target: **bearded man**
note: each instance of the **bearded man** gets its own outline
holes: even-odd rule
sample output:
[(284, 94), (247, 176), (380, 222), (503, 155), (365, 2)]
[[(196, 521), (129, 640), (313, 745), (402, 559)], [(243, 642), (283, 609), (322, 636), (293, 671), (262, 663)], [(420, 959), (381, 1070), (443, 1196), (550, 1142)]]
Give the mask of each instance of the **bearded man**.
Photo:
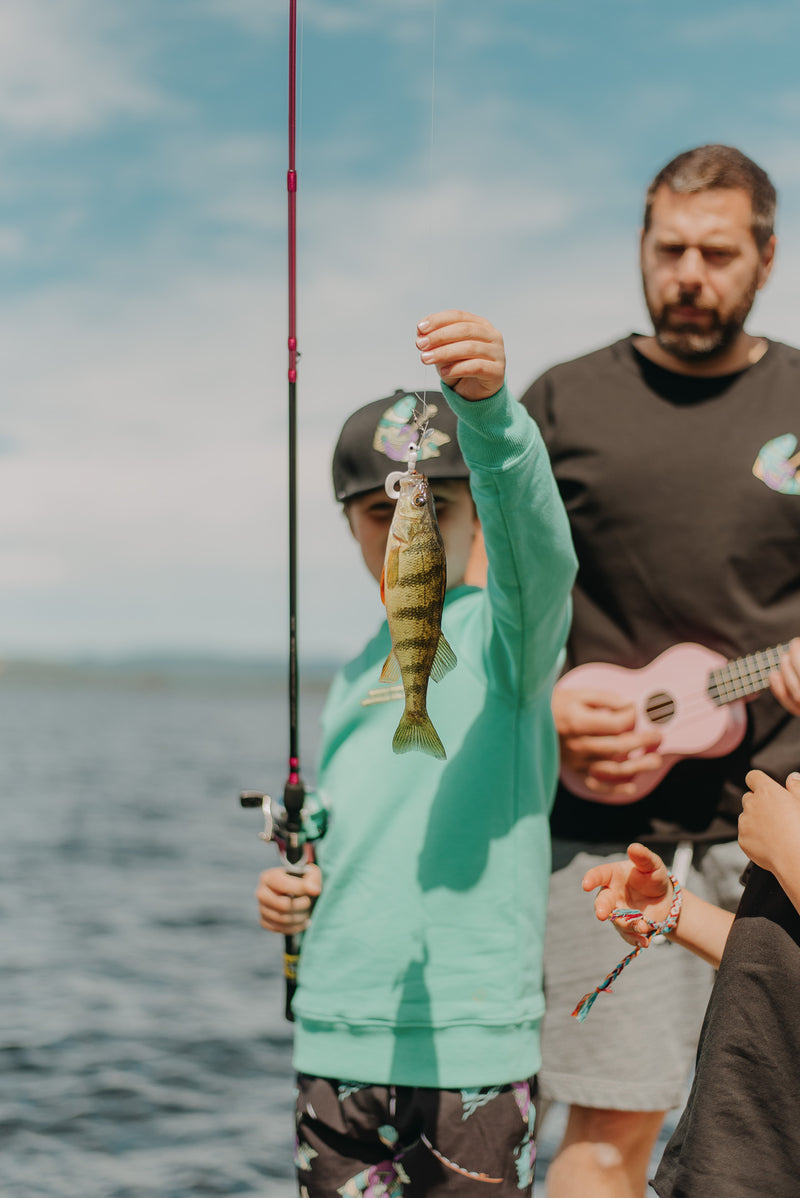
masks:
[[(522, 398), (543, 432), (570, 521), (579, 563), (567, 668), (598, 661), (637, 670), (671, 646), (695, 641), (729, 659), (781, 645), (767, 689), (749, 703), (742, 742), (721, 756), (680, 760), (644, 798), (637, 786), (665, 766), (659, 750), (666, 725), (637, 716), (637, 706), (611, 687), (592, 690), (563, 678), (552, 703), (566, 772), (574, 789), (560, 786), (552, 819), (554, 868), (545, 959), (546, 1014), (542, 1042), (541, 1096), (570, 1105), (565, 1138), (548, 1174), (548, 1198), (642, 1198), (655, 1142), (667, 1109), (682, 1104), (712, 979), (710, 966), (665, 942), (653, 944), (615, 984), (613, 998), (599, 997), (584, 1025), (569, 1017), (573, 1007), (619, 960), (618, 940), (596, 921), (579, 884), (588, 867), (619, 858), (632, 840), (648, 843), (709, 901), (734, 909), (745, 861), (735, 841), (746, 773), (757, 766), (781, 782), (800, 760), (800, 648), (800, 535), (800, 351), (745, 331), (745, 321), (774, 264), (776, 192), (763, 169), (732, 147), (712, 145), (683, 152), (660, 171), (647, 191), (640, 264), (653, 334), (633, 336), (545, 373)], [(669, 696), (671, 677), (650, 684)]]

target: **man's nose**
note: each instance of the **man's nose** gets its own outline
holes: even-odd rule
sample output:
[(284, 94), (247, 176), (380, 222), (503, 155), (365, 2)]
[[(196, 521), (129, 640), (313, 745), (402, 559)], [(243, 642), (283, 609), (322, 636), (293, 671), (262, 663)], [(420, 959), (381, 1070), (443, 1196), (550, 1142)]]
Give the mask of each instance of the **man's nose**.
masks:
[(705, 274), (703, 257), (700, 251), (693, 247), (687, 247), (681, 255), (677, 264), (676, 273), (678, 281), (682, 288), (686, 290), (700, 290), (703, 284)]

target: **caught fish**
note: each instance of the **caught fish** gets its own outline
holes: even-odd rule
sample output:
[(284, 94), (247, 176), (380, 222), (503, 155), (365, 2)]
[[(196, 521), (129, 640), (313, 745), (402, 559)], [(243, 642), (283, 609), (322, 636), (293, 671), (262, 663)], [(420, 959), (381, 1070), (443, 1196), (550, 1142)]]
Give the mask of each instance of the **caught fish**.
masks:
[(397, 503), (388, 538), (381, 584), (381, 597), (385, 605), (392, 646), (380, 676), (381, 682), (397, 682), (401, 677), (405, 700), (405, 708), (391, 744), (395, 753), (419, 750), (438, 758), (446, 758), (446, 752), (427, 712), (426, 705), (428, 679), (441, 680), (456, 664), (456, 656), (440, 630), (446, 586), (446, 562), (443, 542), (436, 518), (433, 497), (426, 477), (413, 469), (397, 478), (398, 494)]

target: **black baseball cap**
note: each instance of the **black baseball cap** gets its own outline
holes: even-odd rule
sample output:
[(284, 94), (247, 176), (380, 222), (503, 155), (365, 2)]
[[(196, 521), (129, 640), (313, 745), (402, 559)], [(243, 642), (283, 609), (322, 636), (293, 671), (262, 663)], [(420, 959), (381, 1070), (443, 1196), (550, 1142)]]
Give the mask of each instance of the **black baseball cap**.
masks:
[[(458, 446), (455, 416), (439, 391), (408, 392), (398, 389), (389, 397), (371, 402), (355, 412), (344, 423), (333, 455), (332, 470), (335, 496), (341, 502), (384, 486), (387, 475), (407, 462), (411, 444), (418, 442), (417, 468), (429, 478), (469, 479), (469, 471)], [(425, 426), (421, 435), (414, 419), (415, 413)]]

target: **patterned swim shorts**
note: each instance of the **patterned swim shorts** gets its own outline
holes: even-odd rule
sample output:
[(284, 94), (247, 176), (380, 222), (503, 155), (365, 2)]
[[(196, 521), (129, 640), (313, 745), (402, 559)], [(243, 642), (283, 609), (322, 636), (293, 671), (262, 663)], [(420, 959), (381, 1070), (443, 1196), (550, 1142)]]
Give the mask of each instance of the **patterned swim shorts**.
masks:
[(534, 1135), (536, 1078), (497, 1087), (462, 1090), (366, 1085), (299, 1074), (296, 1110), (296, 1167), (301, 1198), (496, 1198), (531, 1198), (535, 1155)]

